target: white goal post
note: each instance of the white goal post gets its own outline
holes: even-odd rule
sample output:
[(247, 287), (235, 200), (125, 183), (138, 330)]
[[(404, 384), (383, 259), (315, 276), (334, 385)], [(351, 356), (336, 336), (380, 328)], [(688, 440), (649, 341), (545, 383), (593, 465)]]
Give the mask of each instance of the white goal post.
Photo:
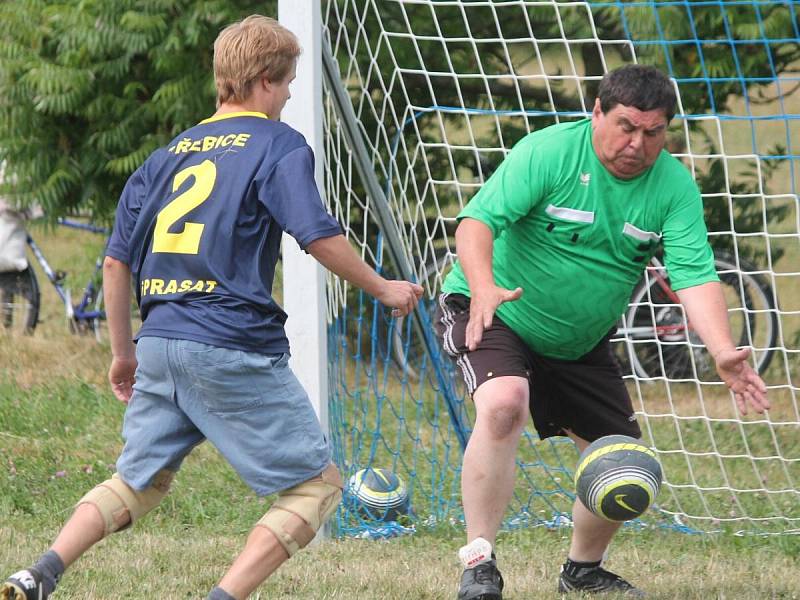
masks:
[[(325, 271), (318, 262), (301, 250), (293, 238), (285, 234), (282, 249), (283, 294), (284, 306), (289, 315), (285, 327), (293, 350), (290, 365), (311, 399), (324, 430), (328, 433), (327, 324), (325, 298)], [(322, 86), (321, 56), (322, 38), (320, 0), (279, 0), (278, 17), (281, 24), (297, 36), (303, 51), (298, 61), (296, 78), (291, 87), (292, 96), (282, 112), (282, 120), (304, 135), (316, 158), (314, 175), (322, 193), (323, 166)]]

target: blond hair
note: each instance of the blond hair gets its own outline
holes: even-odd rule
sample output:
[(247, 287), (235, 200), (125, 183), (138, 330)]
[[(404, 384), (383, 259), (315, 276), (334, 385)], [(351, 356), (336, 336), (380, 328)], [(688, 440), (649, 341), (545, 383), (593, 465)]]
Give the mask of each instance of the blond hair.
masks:
[(217, 105), (227, 102), (241, 103), (249, 97), (254, 82), (260, 77), (265, 77), (270, 81), (282, 81), (288, 74), (301, 51), (299, 43), (295, 35), (271, 18), (259, 15), (252, 15), (227, 27), (218, 36), (214, 44), (214, 74), (217, 93)]

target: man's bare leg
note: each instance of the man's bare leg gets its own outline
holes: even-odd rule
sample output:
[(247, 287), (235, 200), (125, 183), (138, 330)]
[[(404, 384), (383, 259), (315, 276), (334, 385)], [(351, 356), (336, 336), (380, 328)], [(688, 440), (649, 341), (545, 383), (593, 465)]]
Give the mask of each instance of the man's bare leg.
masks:
[(464, 455), (462, 474), (462, 500), (467, 529), (468, 544), (458, 552), (464, 568), (459, 585), (458, 597), (462, 600), (497, 600), (502, 597), (503, 581), (492, 552), (496, 536), (514, 489), (516, 464), (515, 460), (519, 441), (529, 414), (529, 385), (527, 379), (514, 376), (505, 376), (487, 381), (480, 385), (473, 395), (476, 408), (476, 422)]
[(0, 599), (6, 600), (21, 597), (29, 597), (48, 598), (53, 592), (65, 569), (73, 563), (85, 552), (105, 536), (105, 523), (99, 512), (94, 506), (83, 503), (78, 506), (59, 533), (51, 548), (31, 567), (11, 575), (5, 583), (0, 584)]
[(474, 428), (464, 454), (462, 474), (462, 499), (467, 529), (467, 541), (471, 542), (478, 537), (484, 538), (493, 545), (506, 508), (513, 493), (516, 465), (515, 461), (519, 441), (529, 414), (529, 385), (527, 380), (521, 377), (499, 377), (482, 384), (475, 392), (476, 419)]
[(569, 555), (570, 560), (581, 562), (590, 562), (601, 561), (605, 552), (613, 537), (620, 527), (621, 523), (608, 521), (592, 513), (576, 498), (573, 507), (573, 532)]
[[(620, 527), (622, 523), (608, 521), (596, 515), (587, 509), (577, 497), (573, 506), (573, 532), (571, 545), (568, 556), (571, 560), (579, 562), (594, 562), (602, 560), (605, 552), (611, 540)], [(576, 443), (579, 453), (582, 453), (589, 444), (589, 442), (568, 431), (569, 437)]]
[[(607, 521), (589, 511), (577, 497), (573, 507), (573, 530), (571, 546), (565, 563), (560, 574), (558, 588), (561, 593), (584, 590), (592, 593), (609, 592), (618, 592), (634, 597), (644, 596), (642, 592), (617, 575), (602, 568), (601, 564), (611, 539), (620, 527), (622, 523)], [(579, 452), (583, 452), (590, 443), (567, 430), (568, 435), (577, 445)]]
[(79, 505), (58, 535), (51, 548), (57, 553), (63, 562), (66, 569), (73, 563), (90, 548), (104, 537), (105, 524), (103, 519), (95, 506), (83, 503)]
[(285, 561), (289, 558), (288, 554), (272, 532), (265, 527), (256, 526), (251, 532), (244, 548), (217, 586), (238, 600), (244, 600)]

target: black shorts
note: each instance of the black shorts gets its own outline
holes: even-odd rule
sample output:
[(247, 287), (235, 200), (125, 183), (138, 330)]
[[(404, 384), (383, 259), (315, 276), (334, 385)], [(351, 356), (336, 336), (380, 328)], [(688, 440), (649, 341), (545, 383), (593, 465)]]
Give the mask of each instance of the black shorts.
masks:
[(496, 315), (490, 327), (484, 331), (480, 345), (475, 351), (469, 351), (465, 343), (465, 332), (469, 317), (470, 298), (460, 294), (440, 294), (435, 321), (436, 329), (445, 350), (460, 367), (470, 395), (485, 381), (501, 376), (519, 376), (528, 379), (530, 387), (530, 408), (534, 425), (541, 438), (564, 435), (567, 429), (589, 442), (606, 435), (619, 434), (640, 438), (641, 432), (633, 410), (631, 400), (609, 342), (610, 334), (585, 355), (574, 361), (549, 358), (536, 353)]

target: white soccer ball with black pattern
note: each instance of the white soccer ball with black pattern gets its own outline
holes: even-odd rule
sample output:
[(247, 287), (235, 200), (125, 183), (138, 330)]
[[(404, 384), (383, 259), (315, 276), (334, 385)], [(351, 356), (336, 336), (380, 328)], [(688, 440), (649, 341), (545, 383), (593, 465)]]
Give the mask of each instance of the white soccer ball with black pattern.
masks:
[(662, 482), (662, 470), (654, 451), (637, 439), (622, 435), (611, 435), (600, 438), (589, 445), (580, 456), (575, 474), (575, 482), (576, 492), (582, 503), (593, 513), (607, 520), (618, 522), (634, 519), (642, 515), (655, 500)]
[(391, 470), (380, 468), (366, 468), (358, 471), (349, 479), (346, 491), (347, 495), (355, 505), (357, 510), (363, 518), (373, 521), (396, 521), (401, 517), (408, 514), (410, 510), (410, 505), (408, 488), (402, 478)]

